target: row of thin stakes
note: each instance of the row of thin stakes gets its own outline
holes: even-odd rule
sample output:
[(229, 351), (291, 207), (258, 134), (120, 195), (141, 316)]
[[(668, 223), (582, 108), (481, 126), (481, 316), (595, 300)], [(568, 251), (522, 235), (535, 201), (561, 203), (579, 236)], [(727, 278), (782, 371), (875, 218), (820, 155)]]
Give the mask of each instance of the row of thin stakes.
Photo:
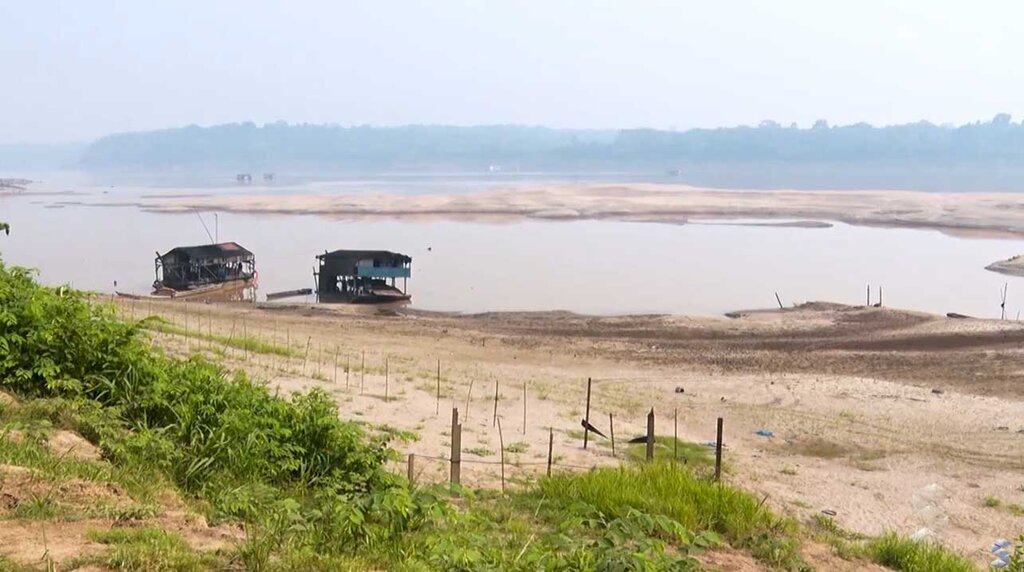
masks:
[[(649, 462), (654, 460), (655, 430), (655, 412), (652, 406), (647, 416), (647, 429), (645, 437), (645, 459)], [(587, 449), (589, 438), (589, 433), (592, 431), (604, 437), (590, 422), (591, 397), (592, 393), (592, 378), (588, 378), (585, 412), (585, 416), (581, 423), (584, 429), (583, 448)], [(723, 439), (724, 418), (718, 416), (717, 421), (715, 448), (715, 463), (714, 482), (720, 482)], [(678, 459), (678, 409), (673, 409), (673, 460)], [(615, 454), (614, 417), (609, 412), (609, 424), (610, 436), (613, 457)], [(549, 468), (548, 473), (550, 476), (550, 450), (549, 453)]]
[[(427, 456), (425, 458), (449, 462), (449, 480), (452, 486), (461, 486), (462, 460), (462, 426), (458, 407), (452, 407), (450, 453), (447, 459)], [(714, 482), (721, 482), (724, 418), (717, 417), (715, 451)], [(645, 459), (649, 462), (654, 461), (655, 445), (655, 413), (652, 407), (647, 416), (647, 425), (644, 440), (646, 447)], [(584, 429), (583, 442), (583, 449), (587, 449), (589, 441), (589, 433), (593, 432), (605, 436), (590, 423), (590, 408), (592, 379), (587, 379), (587, 396), (586, 415), (581, 423)], [(505, 493), (505, 449), (500, 416), (494, 416), (499, 438), (501, 491)], [(546, 465), (546, 474), (550, 477), (554, 463), (554, 435), (553, 428), (549, 427), (549, 434)], [(674, 428), (673, 451), (673, 459), (678, 459), (678, 410), (674, 410), (673, 421)], [(407, 475), (410, 482), (415, 482), (415, 453), (410, 453), (407, 458)], [(609, 412), (610, 438), (613, 457), (615, 455), (614, 417)], [(487, 461), (465, 461), (478, 463), (493, 464)], [(529, 464), (537, 465), (541, 463), (518, 463), (518, 465)], [(524, 413), (524, 434), (525, 432), (525, 411)], [(586, 469), (592, 467), (572, 467)]]

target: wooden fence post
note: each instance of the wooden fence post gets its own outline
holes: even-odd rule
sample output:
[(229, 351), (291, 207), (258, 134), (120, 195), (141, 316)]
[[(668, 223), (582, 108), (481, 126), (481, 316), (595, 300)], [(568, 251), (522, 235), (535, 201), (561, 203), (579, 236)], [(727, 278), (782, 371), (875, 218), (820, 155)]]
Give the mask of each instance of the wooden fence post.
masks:
[(615, 441), (614, 424), (613, 417), (612, 413), (609, 413), (609, 423), (610, 431), (611, 445), (613, 457), (617, 456), (616, 455)]
[(654, 410), (652, 407), (647, 417), (647, 428), (646, 451), (646, 460), (651, 462), (654, 458), (655, 426), (655, 415)]
[(496, 426), (497, 422), (497, 416), (499, 396), (499, 383), (500, 383), (497, 379), (495, 382), (495, 389), (493, 410), (492, 427)]
[(365, 350), (362, 351), (361, 366), (360, 393), (362, 396), (364, 392), (365, 382)]
[(466, 404), (467, 402), (465, 419), (468, 420), (470, 410), (471, 398), (472, 389), (475, 382), (475, 380), (471, 379), (468, 389), (467, 393), (467, 397)]
[(717, 420), (717, 435), (715, 457), (715, 476), (714, 478), (715, 482), (719, 482), (721, 475), (722, 448), (723, 446), (723, 418), (719, 417)]
[(589, 418), (591, 402), (591, 392), (592, 380), (588, 376), (587, 383), (587, 391), (585, 415), (584, 433), (583, 448), (587, 450), (589, 435)]
[(436, 389), (436, 400), (435, 415), (439, 414), (439, 410), (441, 390), (441, 371), (440, 358), (437, 361)]
[(310, 344), (311, 344), (311, 336), (307, 337), (307, 342), (304, 354), (302, 370), (302, 376), (305, 376), (305, 373), (308, 360)]
[(524, 382), (523, 389), (523, 434), (526, 435), (527, 431), (527, 384), (528, 383)]
[(549, 427), (549, 442), (547, 464), (547, 469), (546, 473), (548, 477), (551, 475), (553, 455), (553, 428)]
[(501, 488), (503, 495), (505, 492), (505, 452), (503, 442), (503, 437), (500, 419), (497, 420), (497, 425), (499, 436), (500, 459), (501, 473)]
[(385, 403), (389, 402), (389, 357), (385, 355)]
[(414, 485), (414, 472), (415, 454), (411, 452), (408, 456), (407, 467), (407, 476), (410, 487)]
[(335, 349), (334, 364), (334, 368), (333, 381), (336, 386), (338, 379), (338, 359), (339, 349), (337, 344)]
[(676, 462), (678, 459), (678, 409), (674, 409), (674, 427), (673, 458), (673, 462)]
[(459, 485), (461, 482), (461, 425), (459, 422), (459, 413), (457, 408), (453, 408), (452, 412), (451, 435), (450, 474), (450, 481), (452, 485)]

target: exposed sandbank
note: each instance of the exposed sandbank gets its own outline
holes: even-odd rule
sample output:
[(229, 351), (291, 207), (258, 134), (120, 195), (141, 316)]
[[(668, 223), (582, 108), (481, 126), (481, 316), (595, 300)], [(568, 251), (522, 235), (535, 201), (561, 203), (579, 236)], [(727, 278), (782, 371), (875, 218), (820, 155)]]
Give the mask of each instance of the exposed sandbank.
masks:
[(428, 217), (461, 220), (507, 220), (519, 218), (557, 220), (602, 219), (649, 222), (687, 223), (695, 219), (781, 219), (807, 221), (836, 221), (857, 225), (928, 228), (963, 234), (993, 236), (1024, 235), (1024, 193), (944, 193), (876, 190), (856, 191), (788, 191), (717, 190), (680, 185), (632, 184), (588, 184), (584, 185), (544, 185), (498, 189), (469, 194), (446, 194), (424, 195), (381, 194), (330, 195), (322, 194), (268, 195), (186, 196), (131, 203), (145, 209), (162, 212), (188, 212), (195, 208), (245, 213), (312, 214), (343, 218), (369, 217), (416, 218)]
[(1024, 276), (1024, 255), (1017, 255), (1005, 260), (998, 261), (986, 266), (986, 269), (995, 272), (1016, 276)]

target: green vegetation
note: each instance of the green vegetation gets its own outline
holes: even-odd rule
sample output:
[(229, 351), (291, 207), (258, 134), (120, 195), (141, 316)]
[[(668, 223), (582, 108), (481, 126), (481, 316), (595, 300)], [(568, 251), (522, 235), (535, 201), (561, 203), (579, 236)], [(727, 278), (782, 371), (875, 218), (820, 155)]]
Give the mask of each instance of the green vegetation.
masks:
[(139, 325), (145, 329), (162, 333), (187, 337), (210, 342), (254, 353), (279, 355), (285, 357), (302, 357), (303, 353), (291, 348), (266, 342), (254, 337), (238, 335), (226, 335), (204, 333), (200, 331), (187, 329), (171, 323), (159, 316), (150, 316), (140, 321)]
[(514, 442), (505, 446), (504, 451), (510, 453), (519, 454), (527, 452), (529, 449), (529, 443), (525, 442)]
[(539, 482), (539, 491), (546, 498), (567, 507), (577, 502), (584, 503), (605, 514), (620, 516), (630, 508), (671, 518), (689, 530), (713, 532), (721, 535), (735, 546), (749, 549), (760, 560), (786, 569), (797, 570), (806, 568), (798, 552), (798, 543), (793, 539), (798, 525), (794, 521), (775, 516), (750, 494), (713, 483), (671, 463), (652, 463), (628, 468), (595, 470), (582, 475), (557, 475)]
[(990, 508), (998, 508), (1002, 504), (1000, 498), (993, 496), (986, 496), (983, 502), (983, 506)]
[(179, 535), (154, 528), (121, 528), (112, 530), (94, 531), (89, 534), (90, 539), (110, 547), (101, 557), (81, 559), (80, 564), (97, 563), (119, 570), (145, 572), (182, 572), (206, 570), (218, 566), (219, 560), (211, 554), (203, 554), (192, 551)]
[(976, 570), (972, 562), (966, 558), (941, 547), (925, 541), (916, 541), (900, 537), (893, 533), (889, 533), (867, 543), (866, 551), (873, 561), (898, 571), (911, 572), (972, 572)]
[[(656, 461), (667, 460), (694, 466), (708, 466), (713, 464), (713, 450), (700, 444), (688, 442), (665, 436), (655, 436), (654, 449), (654, 457)], [(646, 443), (629, 443), (626, 448), (627, 458), (634, 461), (646, 461)]]
[(913, 540), (891, 533), (872, 539), (846, 531), (837, 526), (831, 518), (816, 514), (811, 527), (812, 536), (817, 540), (831, 546), (835, 554), (847, 560), (865, 559), (898, 571), (909, 572), (965, 572), (977, 570), (972, 562), (964, 556), (926, 540)]
[(478, 446), (471, 448), (463, 448), (461, 452), (465, 453), (480, 457), (485, 457), (494, 455), (495, 451), (483, 446)]
[[(18, 405), (0, 406), (0, 463), (19, 466), (31, 477), (32, 489), (3, 517), (46, 520), (88, 517), (143, 524), (93, 531), (90, 538), (106, 550), (62, 565), (96, 565), (125, 570), (199, 570), (220, 569), (281, 570), (613, 570), (700, 570), (697, 554), (726, 542), (779, 570), (808, 570), (799, 552), (801, 531), (795, 521), (772, 514), (757, 497), (705, 478), (710, 456), (704, 447), (658, 439), (658, 459), (665, 459), (677, 447), (688, 464), (663, 462), (596, 469), (580, 475), (557, 474), (504, 497), (492, 491), (461, 490), (458, 504), (447, 501), (447, 488), (413, 487), (383, 467), (392, 454), (387, 439), (415, 439), (415, 434), (384, 425), (367, 434), (359, 424), (340, 420), (332, 400), (320, 391), (280, 397), (241, 374), (231, 375), (198, 355), (183, 361), (153, 350), (143, 331), (161, 322), (129, 323), (118, 320), (110, 306), (94, 304), (78, 291), (37, 286), (28, 271), (0, 264), (0, 389), (18, 396)], [(159, 496), (172, 487), (190, 508), (204, 511), (209, 521), (242, 525), (247, 539), (223, 551), (198, 551), (183, 537), (144, 524), (160, 511)], [(905, 570), (956, 571), (960, 556), (887, 535), (877, 541), (848, 540), (850, 558), (863, 554)], [(132, 498), (124, 503), (86, 497), (87, 507), (52, 494), (54, 484), (76, 479), (120, 487)], [(48, 450), (47, 438), (57, 429), (73, 430), (101, 449), (103, 461), (79, 460)], [(23, 568), (0, 557), (0, 571)], [(506, 450), (525, 452), (527, 447), (513, 442)], [(494, 455), (481, 447), (468, 453)]]

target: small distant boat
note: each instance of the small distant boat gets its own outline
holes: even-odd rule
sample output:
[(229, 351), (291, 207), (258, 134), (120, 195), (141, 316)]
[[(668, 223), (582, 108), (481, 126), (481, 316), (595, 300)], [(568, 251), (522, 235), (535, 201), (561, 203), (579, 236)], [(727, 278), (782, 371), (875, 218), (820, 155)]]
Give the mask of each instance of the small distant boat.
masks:
[(177, 247), (162, 255), (158, 253), (155, 260), (156, 278), (153, 285), (153, 295), (180, 298), (212, 297), (222, 299), (254, 299), (258, 280), (253, 253), (234, 242), (215, 244)]
[(266, 295), (267, 301), (272, 300), (309, 295), (313, 293), (312, 288), (303, 288), (299, 289), (269, 293)]

